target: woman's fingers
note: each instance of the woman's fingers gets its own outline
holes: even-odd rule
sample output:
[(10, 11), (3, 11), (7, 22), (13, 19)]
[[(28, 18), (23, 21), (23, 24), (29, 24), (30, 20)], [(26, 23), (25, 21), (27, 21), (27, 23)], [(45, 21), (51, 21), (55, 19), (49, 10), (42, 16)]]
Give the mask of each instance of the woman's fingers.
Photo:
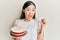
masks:
[(45, 19), (43, 19), (41, 20), (44, 25), (45, 23)]
[(41, 20), (41, 24), (42, 26), (46, 26), (47, 22), (48, 21), (44, 18), (42, 19)]
[(20, 40), (20, 37), (15, 37), (14, 40)]

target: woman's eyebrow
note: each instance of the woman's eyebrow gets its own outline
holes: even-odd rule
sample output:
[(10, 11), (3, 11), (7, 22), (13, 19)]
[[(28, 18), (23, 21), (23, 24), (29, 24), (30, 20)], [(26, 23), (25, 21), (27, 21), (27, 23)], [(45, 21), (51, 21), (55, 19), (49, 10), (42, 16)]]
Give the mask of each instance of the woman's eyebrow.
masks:
[(32, 9), (37, 9), (35, 7)]

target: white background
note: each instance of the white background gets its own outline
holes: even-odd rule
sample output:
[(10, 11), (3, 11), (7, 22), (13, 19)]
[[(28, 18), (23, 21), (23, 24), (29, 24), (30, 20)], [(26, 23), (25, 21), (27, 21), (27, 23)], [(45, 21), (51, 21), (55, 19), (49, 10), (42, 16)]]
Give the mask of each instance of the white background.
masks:
[[(44, 40), (60, 40), (60, 30), (59, 32), (60, 28), (60, 0), (33, 0), (35, 3), (37, 7), (37, 13), (36, 11), (37, 17), (38, 18), (44, 18), (45, 17), (47, 19), (48, 23), (45, 29), (45, 35), (43, 36), (45, 36)], [(0, 40), (12, 40), (12, 39), (9, 33), (10, 31), (10, 29), (13, 25), (16, 19), (20, 17), (21, 10), (23, 5), (26, 0), (0, 0)]]

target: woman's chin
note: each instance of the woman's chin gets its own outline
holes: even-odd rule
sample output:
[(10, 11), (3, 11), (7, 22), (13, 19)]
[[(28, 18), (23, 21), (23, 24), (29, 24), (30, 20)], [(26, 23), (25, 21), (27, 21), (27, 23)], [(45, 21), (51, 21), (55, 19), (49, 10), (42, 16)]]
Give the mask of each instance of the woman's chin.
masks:
[(33, 19), (31, 18), (28, 19), (29, 21)]

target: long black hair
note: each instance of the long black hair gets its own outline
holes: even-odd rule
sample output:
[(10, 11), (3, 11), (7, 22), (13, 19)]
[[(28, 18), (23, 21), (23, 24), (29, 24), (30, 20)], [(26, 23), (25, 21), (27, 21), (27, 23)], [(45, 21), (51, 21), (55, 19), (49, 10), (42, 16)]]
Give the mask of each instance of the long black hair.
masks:
[[(32, 4), (35, 6), (35, 7), (36, 9), (36, 5), (33, 3), (35, 2), (29, 1), (25, 2), (25, 4), (23, 6), (21, 15), (20, 19), (24, 19), (25, 17), (25, 13), (23, 11), (24, 9)], [(34, 13), (33, 19), (35, 19), (35, 15)]]

